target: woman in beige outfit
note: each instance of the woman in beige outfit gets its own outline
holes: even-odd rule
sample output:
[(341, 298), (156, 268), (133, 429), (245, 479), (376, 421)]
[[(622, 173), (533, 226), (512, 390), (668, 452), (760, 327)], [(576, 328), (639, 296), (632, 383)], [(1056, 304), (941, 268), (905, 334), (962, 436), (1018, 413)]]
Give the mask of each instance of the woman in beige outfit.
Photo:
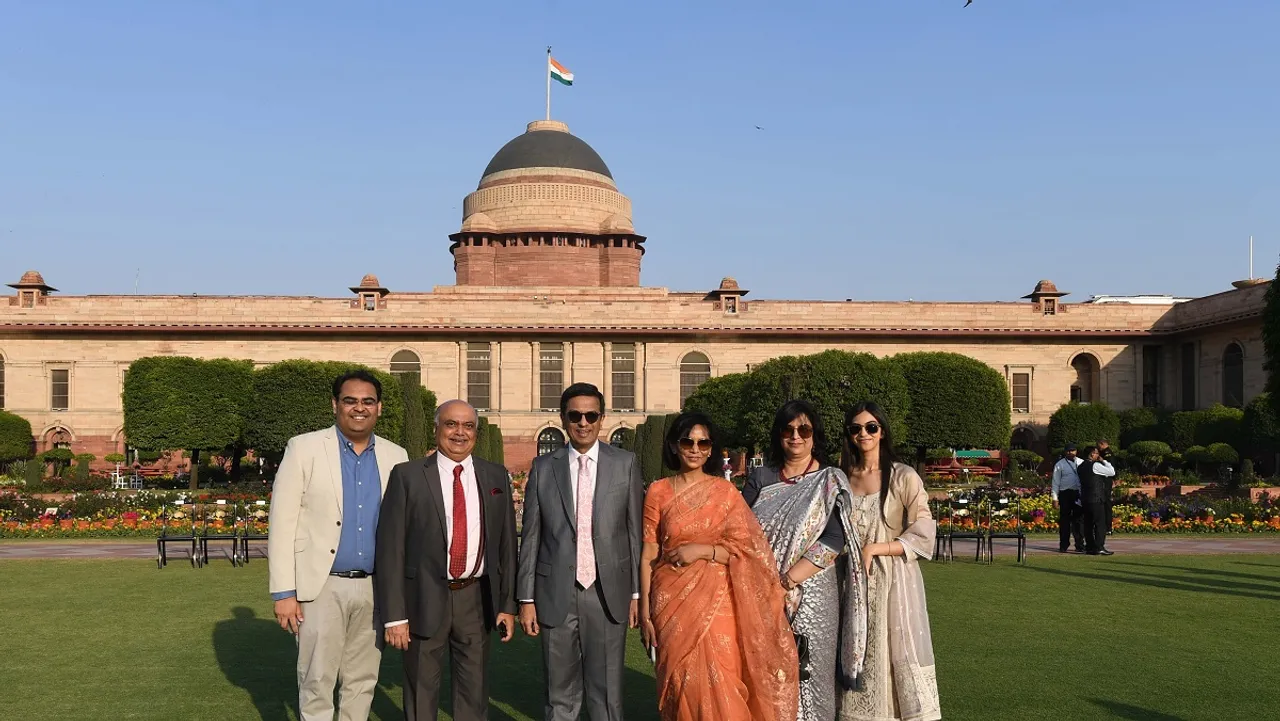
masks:
[(856, 687), (840, 690), (840, 721), (936, 721), (941, 715), (923, 582), (917, 560), (932, 558), (936, 529), (921, 478), (910, 466), (897, 462), (885, 413), (876, 403), (866, 402), (856, 406), (846, 414), (842, 463), (852, 491), (851, 525), (861, 557), (860, 583), (866, 583), (866, 631), (865, 654)]

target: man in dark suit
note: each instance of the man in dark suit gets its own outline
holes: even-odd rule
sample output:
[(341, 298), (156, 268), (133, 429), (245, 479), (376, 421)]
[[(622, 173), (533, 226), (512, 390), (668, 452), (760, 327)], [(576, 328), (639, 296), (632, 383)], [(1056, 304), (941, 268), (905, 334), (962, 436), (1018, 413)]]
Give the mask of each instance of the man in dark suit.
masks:
[(517, 587), (522, 629), (531, 636), (542, 635), (546, 688), (546, 721), (577, 721), (584, 704), (591, 721), (622, 721), (622, 688), (627, 628), (638, 626), (639, 568), (644, 489), (638, 461), (633, 454), (598, 441), (604, 417), (604, 397), (594, 385), (578, 382), (564, 391), (560, 402), (561, 420), (570, 437), (570, 446), (535, 460), (527, 480)]
[(515, 625), (515, 524), (509, 477), (506, 468), (471, 456), (479, 433), (476, 409), (456, 399), (440, 406), (436, 413), (436, 454), (394, 466), (381, 507), (376, 546), (375, 588), (382, 618), (392, 619), (385, 628), (386, 643), (404, 652), (404, 711), (408, 721), (436, 721), (445, 650), (451, 653), (453, 718), (458, 721), (480, 721), (487, 718), (488, 699), (487, 665), (491, 630), (501, 628), (504, 642), (511, 640)]
[(1109, 461), (1103, 459), (1097, 447), (1091, 446), (1085, 450), (1085, 461), (1078, 466), (1084, 514), (1084, 532), (1086, 551), (1089, 555), (1114, 555), (1105, 545), (1109, 521), (1107, 508), (1112, 479), (1116, 473)]

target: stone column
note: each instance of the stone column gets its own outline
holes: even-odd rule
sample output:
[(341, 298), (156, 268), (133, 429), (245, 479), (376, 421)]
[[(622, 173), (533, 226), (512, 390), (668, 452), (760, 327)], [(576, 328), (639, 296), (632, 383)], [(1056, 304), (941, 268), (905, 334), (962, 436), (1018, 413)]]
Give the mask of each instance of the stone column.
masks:
[(612, 343), (607, 341), (602, 343), (603, 351), (603, 373), (601, 389), (605, 399), (603, 411), (609, 409), (612, 405)]
[(648, 395), (646, 366), (647, 362), (647, 344), (642, 342), (636, 342), (635, 363), (636, 411), (644, 414), (648, 406)]

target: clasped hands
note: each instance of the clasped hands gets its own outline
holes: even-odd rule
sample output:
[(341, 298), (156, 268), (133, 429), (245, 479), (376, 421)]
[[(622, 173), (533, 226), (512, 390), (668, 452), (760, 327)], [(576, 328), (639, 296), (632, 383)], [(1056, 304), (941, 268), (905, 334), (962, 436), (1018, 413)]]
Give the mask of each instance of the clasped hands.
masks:
[(688, 543), (673, 548), (665, 552), (664, 559), (673, 566), (685, 566), (699, 560), (714, 560), (715, 545)]

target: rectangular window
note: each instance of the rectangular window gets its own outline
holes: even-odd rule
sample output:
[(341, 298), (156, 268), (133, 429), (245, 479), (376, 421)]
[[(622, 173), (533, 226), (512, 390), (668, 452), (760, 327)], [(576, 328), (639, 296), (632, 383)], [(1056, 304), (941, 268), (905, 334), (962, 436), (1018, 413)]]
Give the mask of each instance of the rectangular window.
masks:
[(363, 309), (366, 311), (376, 311), (377, 307), (377, 296), (373, 294), (362, 294), (363, 304)]
[(611, 406), (612, 410), (634, 410), (636, 406), (636, 347), (634, 343), (614, 343), (612, 347), (611, 369), (612, 393)]
[(468, 342), (466, 352), (467, 384), (467, 401), (478, 410), (483, 411), (491, 409), (491, 351), (489, 343)]
[(540, 348), (539, 368), (540, 398), (539, 408), (543, 410), (559, 410), (560, 395), (564, 389), (564, 343), (541, 343)]
[(1160, 383), (1161, 375), (1161, 345), (1145, 345), (1142, 349), (1143, 374), (1142, 379), (1142, 403), (1144, 407), (1151, 408), (1160, 407), (1161, 403)]
[(64, 411), (69, 410), (69, 398), (70, 392), (69, 369), (51, 369), (51, 397), (50, 410), (55, 411)]
[(23, 292), (21, 295), (21, 307), (26, 308), (35, 308), (35, 292)]
[(1196, 343), (1185, 343), (1181, 345), (1180, 360), (1181, 384), (1181, 406), (1183, 410), (1195, 410), (1197, 403), (1197, 385), (1198, 359)]
[(1012, 373), (1012, 408), (1013, 412), (1026, 413), (1030, 412), (1030, 373)]
[(1043, 315), (1052, 315), (1056, 314), (1057, 307), (1057, 303), (1056, 299), (1050, 298), (1043, 299)]

